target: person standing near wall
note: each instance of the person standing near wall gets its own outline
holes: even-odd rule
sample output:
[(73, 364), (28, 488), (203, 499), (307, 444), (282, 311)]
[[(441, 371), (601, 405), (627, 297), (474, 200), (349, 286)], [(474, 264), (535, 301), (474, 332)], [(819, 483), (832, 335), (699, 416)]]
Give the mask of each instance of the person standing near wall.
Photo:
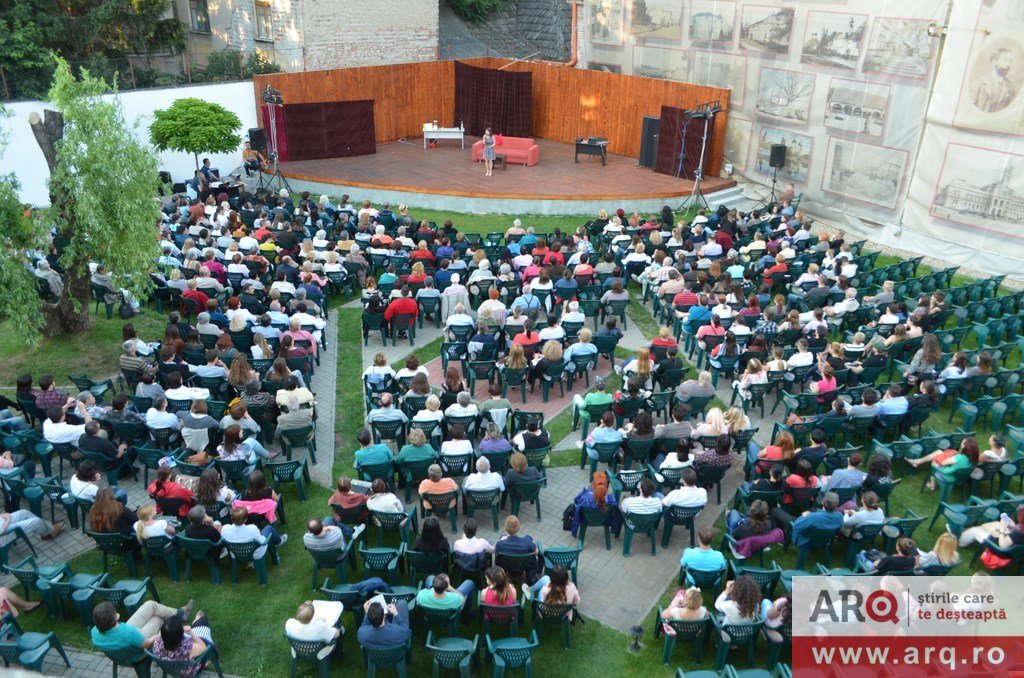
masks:
[(492, 176), (493, 164), (495, 157), (495, 139), (491, 128), (487, 127), (482, 138), (484, 144), (483, 153), (483, 159), (485, 166), (485, 176)]

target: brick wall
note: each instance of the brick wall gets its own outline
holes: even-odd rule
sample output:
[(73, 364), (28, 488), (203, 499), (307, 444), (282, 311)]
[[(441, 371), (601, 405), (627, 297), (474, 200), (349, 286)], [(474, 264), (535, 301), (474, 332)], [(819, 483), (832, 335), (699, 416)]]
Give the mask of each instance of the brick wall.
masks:
[(307, 70), (337, 68), (432, 60), (438, 57), (438, 0), (303, 0), (293, 3), (302, 14), (302, 27), (306, 47), (305, 64)]

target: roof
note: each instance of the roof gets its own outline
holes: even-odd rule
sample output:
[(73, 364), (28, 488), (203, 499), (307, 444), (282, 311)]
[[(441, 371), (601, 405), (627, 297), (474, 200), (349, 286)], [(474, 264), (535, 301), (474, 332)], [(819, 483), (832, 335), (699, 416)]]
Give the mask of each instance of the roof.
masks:
[(439, 18), (439, 38), (440, 58), (445, 59), (491, 56), (510, 58), (530, 58), (566, 62), (571, 56), (571, 6), (567, 0), (506, 0), (501, 9), (495, 12), (484, 23), (474, 24), (463, 20), (446, 4), (442, 3)]

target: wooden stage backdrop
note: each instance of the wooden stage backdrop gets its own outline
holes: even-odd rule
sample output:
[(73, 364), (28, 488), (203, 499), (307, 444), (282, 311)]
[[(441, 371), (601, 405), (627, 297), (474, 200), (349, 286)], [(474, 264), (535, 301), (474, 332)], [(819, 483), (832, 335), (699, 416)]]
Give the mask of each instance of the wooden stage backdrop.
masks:
[[(709, 177), (720, 174), (730, 96), (730, 90), (665, 80), (608, 73), (534, 62), (513, 62), (503, 59), (486, 57), (461, 60), (476, 66), (533, 72), (532, 133), (537, 137), (567, 143), (581, 136), (600, 136), (609, 139), (609, 152), (635, 158), (639, 156), (643, 115), (659, 116), (662, 105), (689, 108), (708, 101), (718, 100), (724, 111), (716, 116), (712, 147), (707, 150), (706, 173)], [(421, 136), (423, 122), (437, 120), (442, 127), (459, 124), (454, 118), (454, 61), (436, 61), (369, 67), (262, 75), (253, 78), (257, 106), (263, 104), (259, 92), (268, 84), (281, 92), (286, 104), (311, 103), (374, 99), (376, 143)]]

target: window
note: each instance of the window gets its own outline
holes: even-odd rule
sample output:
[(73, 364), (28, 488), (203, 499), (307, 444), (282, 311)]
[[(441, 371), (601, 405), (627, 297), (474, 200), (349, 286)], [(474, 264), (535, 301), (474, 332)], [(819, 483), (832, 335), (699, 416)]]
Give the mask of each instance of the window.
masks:
[(191, 19), (191, 27), (193, 31), (210, 33), (210, 24), (207, 0), (189, 0)]
[(259, 40), (269, 41), (273, 40), (272, 31), (271, 6), (269, 2), (261, 2), (257, 1), (255, 4), (256, 30), (256, 38)]

